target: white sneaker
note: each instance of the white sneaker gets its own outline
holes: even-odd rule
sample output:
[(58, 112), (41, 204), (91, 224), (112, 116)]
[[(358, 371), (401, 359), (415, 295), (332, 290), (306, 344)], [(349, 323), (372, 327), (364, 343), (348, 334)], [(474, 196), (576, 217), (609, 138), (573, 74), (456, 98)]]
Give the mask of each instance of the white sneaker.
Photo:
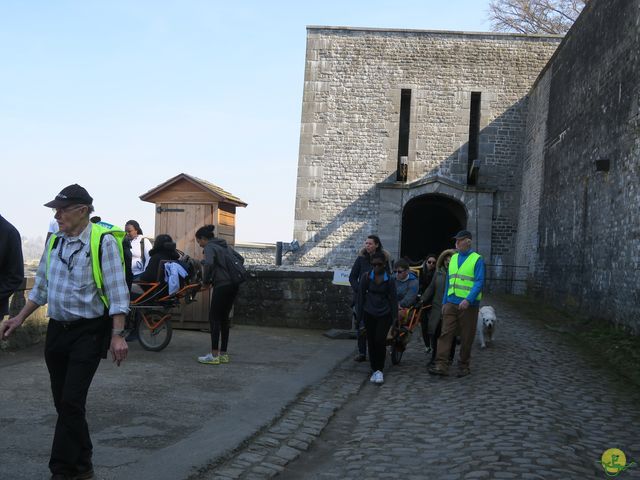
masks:
[(377, 376), (375, 375), (379, 372), (377, 371), (373, 373), (370, 378), (370, 382), (372, 383), (376, 383)]
[(384, 379), (383, 374), (381, 371), (377, 371), (372, 375), (372, 379), (373, 383), (379, 384), (383, 384), (384, 383)]
[(208, 353), (208, 354), (204, 356), (198, 357), (198, 362), (204, 364), (220, 365), (220, 360), (219, 356), (214, 356), (210, 353)]

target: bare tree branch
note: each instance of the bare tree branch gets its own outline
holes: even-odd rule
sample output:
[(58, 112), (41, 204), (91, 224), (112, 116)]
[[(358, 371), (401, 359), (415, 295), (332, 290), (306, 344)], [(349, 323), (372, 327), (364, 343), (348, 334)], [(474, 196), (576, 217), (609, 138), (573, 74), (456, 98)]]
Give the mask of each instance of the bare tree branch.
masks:
[(488, 13), (494, 31), (510, 31), (527, 34), (563, 34), (567, 32), (589, 0), (491, 0)]

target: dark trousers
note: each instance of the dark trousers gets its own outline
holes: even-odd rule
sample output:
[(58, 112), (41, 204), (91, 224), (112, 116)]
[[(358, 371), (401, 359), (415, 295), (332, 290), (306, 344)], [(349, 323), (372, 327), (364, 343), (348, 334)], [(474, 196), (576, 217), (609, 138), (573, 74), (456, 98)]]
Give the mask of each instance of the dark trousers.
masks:
[(358, 353), (363, 356), (366, 356), (367, 348), (367, 340), (365, 328), (364, 321), (358, 322), (355, 307), (352, 308), (353, 314), (354, 322), (356, 333)]
[(229, 284), (214, 288), (211, 300), (211, 304), (209, 313), (209, 317), (211, 336), (211, 345), (212, 351), (216, 351), (220, 342), (220, 351), (225, 352), (227, 351), (229, 335), (229, 328), (230, 324), (229, 315), (238, 292), (238, 286)]
[(45, 346), (45, 359), (49, 374), (54, 403), (58, 416), (52, 446), (49, 467), (52, 473), (59, 473), (71, 476), (88, 471), (92, 469), (92, 445), (86, 420), (86, 400), (88, 391), (101, 359), (105, 334), (105, 318), (79, 320), (72, 323), (59, 322), (52, 319), (49, 321)]
[(433, 341), (432, 336), (428, 333), (429, 318), (431, 311), (431, 307), (422, 312), (421, 319), (420, 318), (421, 326), (421, 331), (423, 340), (425, 347), (429, 348), (433, 348), (432, 345)]
[(384, 316), (374, 316), (364, 311), (364, 321), (367, 332), (367, 339), (368, 343), (370, 364), (373, 371), (383, 371), (386, 357), (386, 340), (387, 334), (392, 322), (391, 313)]

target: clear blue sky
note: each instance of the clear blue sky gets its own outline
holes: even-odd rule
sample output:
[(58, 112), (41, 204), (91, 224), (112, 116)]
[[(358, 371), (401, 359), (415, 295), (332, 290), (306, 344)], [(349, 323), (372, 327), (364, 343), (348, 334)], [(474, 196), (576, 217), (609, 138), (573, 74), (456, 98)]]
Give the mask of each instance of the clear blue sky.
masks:
[(137, 197), (181, 171), (213, 182), (250, 204), (237, 213), (237, 241), (270, 242), (292, 240), (295, 191), (307, 25), (325, 25), (479, 31), (491, 29), (487, 17), (488, 0), (420, 1), (240, 1), (231, 2), (184, 0), (35, 1), (7, 1), (0, 4), (0, 152), (2, 179), (0, 212), (27, 237), (45, 236), (52, 211), (42, 206), (67, 184), (80, 183), (93, 195), (96, 212), (109, 222), (122, 225), (129, 218), (138, 219), (145, 233), (154, 234), (154, 208)]

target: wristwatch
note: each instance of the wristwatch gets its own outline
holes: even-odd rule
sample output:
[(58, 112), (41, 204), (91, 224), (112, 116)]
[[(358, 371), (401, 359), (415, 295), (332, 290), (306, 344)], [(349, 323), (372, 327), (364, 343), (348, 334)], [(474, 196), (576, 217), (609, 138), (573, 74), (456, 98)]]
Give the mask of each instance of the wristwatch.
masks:
[(123, 338), (126, 337), (126, 331), (123, 329), (112, 329), (112, 336), (119, 336)]

